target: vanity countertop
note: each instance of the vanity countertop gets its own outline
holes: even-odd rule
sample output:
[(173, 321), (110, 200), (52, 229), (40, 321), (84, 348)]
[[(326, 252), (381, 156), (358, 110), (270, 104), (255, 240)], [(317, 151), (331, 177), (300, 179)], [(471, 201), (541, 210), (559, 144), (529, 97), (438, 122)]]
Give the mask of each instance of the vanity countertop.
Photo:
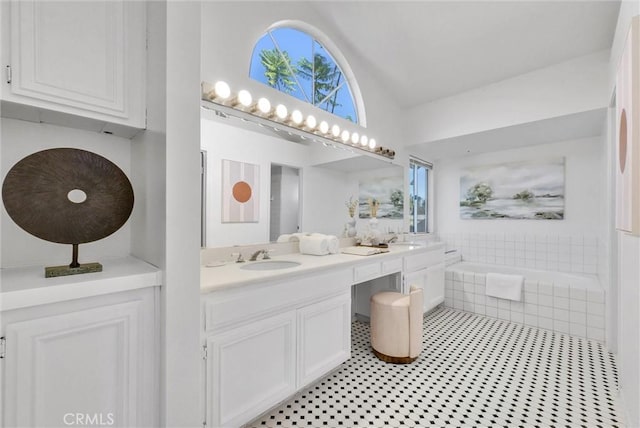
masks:
[(285, 279), (331, 268), (345, 268), (396, 257), (443, 248), (444, 244), (440, 242), (431, 242), (426, 244), (407, 245), (403, 244), (398, 245), (390, 244), (388, 252), (366, 256), (346, 254), (341, 253), (322, 256), (306, 255), (298, 253), (285, 254), (270, 258), (275, 261), (291, 261), (301, 263), (297, 266), (283, 269), (254, 271), (241, 269), (242, 266), (253, 262), (238, 263), (228, 262), (219, 266), (211, 267), (201, 266), (201, 294), (273, 280)]

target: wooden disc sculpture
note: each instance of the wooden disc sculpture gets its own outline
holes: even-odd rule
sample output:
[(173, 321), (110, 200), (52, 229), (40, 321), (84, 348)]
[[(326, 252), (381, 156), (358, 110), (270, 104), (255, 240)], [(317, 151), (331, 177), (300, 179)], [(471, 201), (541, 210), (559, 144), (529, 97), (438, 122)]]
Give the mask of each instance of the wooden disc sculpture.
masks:
[(8, 214), (16, 224), (29, 233), (44, 240), (73, 246), (72, 263), (68, 266), (45, 267), (45, 276), (49, 277), (101, 271), (103, 267), (98, 263), (78, 264), (78, 245), (99, 240), (113, 234), (125, 224), (133, 210), (134, 196), (131, 184), (122, 170), (109, 160), (92, 152), (69, 148), (55, 148), (34, 153), (24, 158), (12, 167), (5, 178), (2, 189), (2, 198)]

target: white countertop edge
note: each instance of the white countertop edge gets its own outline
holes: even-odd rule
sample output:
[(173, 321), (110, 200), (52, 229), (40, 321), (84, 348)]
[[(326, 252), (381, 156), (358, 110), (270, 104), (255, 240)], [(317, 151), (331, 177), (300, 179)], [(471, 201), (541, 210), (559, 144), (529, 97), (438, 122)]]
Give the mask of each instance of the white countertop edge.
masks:
[(284, 269), (268, 271), (251, 271), (239, 269), (243, 264), (228, 263), (223, 266), (213, 267), (201, 266), (201, 295), (217, 291), (221, 291), (249, 285), (263, 283), (268, 281), (283, 280), (318, 272), (327, 269), (351, 268), (361, 264), (365, 264), (388, 259), (444, 248), (444, 243), (437, 242), (424, 246), (391, 246), (389, 252), (367, 256), (354, 255), (341, 253), (322, 256), (306, 255), (298, 253), (286, 254), (271, 258), (275, 260), (288, 260), (301, 262), (300, 266)]
[(103, 265), (103, 272), (52, 278), (44, 278), (44, 268), (40, 266), (35, 267), (1, 269), (2, 283), (0, 283), (0, 311), (5, 311), (108, 294), (161, 285), (162, 273), (158, 268), (134, 257), (125, 257), (120, 259), (104, 260)]

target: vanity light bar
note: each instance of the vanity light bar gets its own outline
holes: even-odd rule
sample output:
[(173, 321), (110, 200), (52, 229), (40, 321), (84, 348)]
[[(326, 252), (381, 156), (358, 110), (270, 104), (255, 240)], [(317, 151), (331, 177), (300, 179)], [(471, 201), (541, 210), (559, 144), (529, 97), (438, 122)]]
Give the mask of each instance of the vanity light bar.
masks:
[[(202, 100), (216, 105), (216, 107), (206, 106), (226, 116), (232, 116), (264, 126), (270, 126), (276, 129), (283, 129), (304, 139), (310, 139), (321, 142), (326, 146), (343, 149), (352, 152), (356, 150), (393, 159), (396, 151), (376, 145), (375, 139), (341, 128), (336, 124), (330, 126), (325, 120), (319, 121), (312, 115), (305, 116), (297, 108), (290, 112), (284, 104), (279, 104), (274, 108), (267, 98), (261, 97), (256, 102), (246, 89), (239, 90), (237, 94), (233, 95), (228, 84), (222, 80), (213, 84), (202, 82)], [(273, 125), (277, 123), (277, 128)]]

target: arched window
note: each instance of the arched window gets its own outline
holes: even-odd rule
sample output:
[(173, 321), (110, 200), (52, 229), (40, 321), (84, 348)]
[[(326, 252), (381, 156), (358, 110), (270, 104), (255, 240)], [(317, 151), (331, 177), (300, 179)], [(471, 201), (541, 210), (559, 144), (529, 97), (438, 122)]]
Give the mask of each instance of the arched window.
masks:
[(363, 125), (359, 120), (358, 110), (349, 81), (349, 76), (338, 64), (334, 57), (317, 38), (299, 29), (288, 26), (277, 26), (268, 30), (266, 34), (259, 39), (253, 50), (249, 73), (251, 78), (352, 122)]

